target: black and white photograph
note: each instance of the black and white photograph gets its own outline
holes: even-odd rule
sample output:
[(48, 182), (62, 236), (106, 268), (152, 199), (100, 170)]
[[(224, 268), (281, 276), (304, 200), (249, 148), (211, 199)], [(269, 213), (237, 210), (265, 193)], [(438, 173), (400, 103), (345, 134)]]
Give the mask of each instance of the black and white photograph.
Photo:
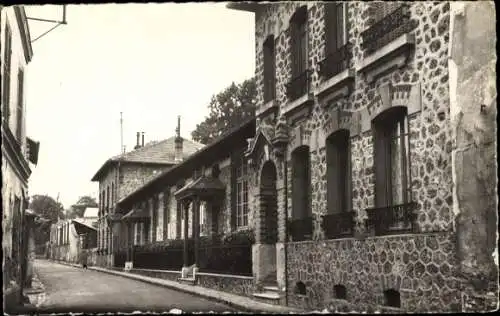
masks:
[(268, 1), (200, 2), (0, 3), (3, 311), (7, 315), (243, 313), (247, 314), (346, 314), (479, 313), (499, 310), (496, 43), (496, 7), (494, 1)]

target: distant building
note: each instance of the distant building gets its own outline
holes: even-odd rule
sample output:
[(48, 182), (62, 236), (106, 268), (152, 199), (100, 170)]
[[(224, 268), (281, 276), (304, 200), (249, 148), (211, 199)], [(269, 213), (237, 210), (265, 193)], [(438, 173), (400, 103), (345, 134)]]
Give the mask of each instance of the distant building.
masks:
[(183, 139), (180, 135), (180, 120), (177, 129), (177, 135), (161, 141), (144, 145), (144, 134), (140, 143), (140, 133), (137, 133), (137, 143), (134, 150), (108, 159), (94, 175), (92, 181), (99, 181), (99, 209), (98, 234), (98, 265), (113, 266), (113, 252), (124, 245), (118, 244), (120, 234), (125, 234), (125, 227), (116, 221), (116, 203), (141, 186), (164, 171), (179, 163), (203, 147), (204, 145), (187, 139)]
[(2, 212), (3, 216), (2, 230), (3, 270), (4, 306), (7, 308), (20, 303), (21, 299), (23, 283), (29, 284), (26, 273), (28, 257), (27, 250), (27, 241), (20, 237), (25, 235), (22, 231), (30, 220), (25, 217), (25, 211), (28, 206), (28, 182), (31, 172), (29, 162), (37, 164), (39, 144), (26, 136), (26, 116), (25, 87), (26, 75), (28, 71), (27, 66), (31, 60), (33, 54), (29, 28), (23, 5), (5, 7), (1, 6), (0, 18), (1, 58), (1, 106), (2, 120), (1, 124), (2, 146)]

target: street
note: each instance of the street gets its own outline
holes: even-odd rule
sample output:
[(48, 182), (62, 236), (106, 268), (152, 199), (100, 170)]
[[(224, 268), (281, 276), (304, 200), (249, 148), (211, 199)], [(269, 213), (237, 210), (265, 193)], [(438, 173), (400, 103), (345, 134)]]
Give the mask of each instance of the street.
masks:
[(236, 311), (225, 304), (215, 302), (185, 293), (162, 287), (142, 282), (91, 270), (85, 270), (70, 266), (63, 265), (43, 260), (36, 260), (35, 267), (40, 280), (45, 285), (45, 298), (41, 303), (37, 311), (45, 313), (78, 312), (131, 312), (135, 311), (148, 312), (167, 312), (173, 309), (178, 309), (184, 312), (213, 312)]

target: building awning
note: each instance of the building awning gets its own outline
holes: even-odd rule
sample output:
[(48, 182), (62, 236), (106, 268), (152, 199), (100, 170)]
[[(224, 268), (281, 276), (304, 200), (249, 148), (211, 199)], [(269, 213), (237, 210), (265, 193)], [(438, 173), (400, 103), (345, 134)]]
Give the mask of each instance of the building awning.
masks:
[(90, 225), (86, 223), (75, 220), (72, 220), (72, 222), (78, 235), (86, 234), (87, 233), (91, 231), (97, 231), (97, 229), (91, 225)]
[(135, 209), (133, 209), (121, 218), (121, 220), (126, 221), (137, 221), (147, 219), (149, 219), (150, 215), (148, 214), (150, 213), (145, 210)]
[(176, 199), (182, 199), (195, 196), (203, 198), (212, 197), (224, 194), (226, 188), (223, 182), (217, 178), (204, 176), (202, 176), (194, 181), (186, 185), (175, 193)]

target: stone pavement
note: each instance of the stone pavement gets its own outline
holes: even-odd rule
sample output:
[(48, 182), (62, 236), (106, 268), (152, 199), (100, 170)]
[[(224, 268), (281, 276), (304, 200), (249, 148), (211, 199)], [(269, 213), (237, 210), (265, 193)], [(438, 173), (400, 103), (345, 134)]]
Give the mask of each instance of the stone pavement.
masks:
[[(284, 306), (280, 306), (259, 302), (246, 297), (229, 293), (206, 288), (201, 286), (183, 284), (173, 281), (150, 277), (127, 272), (124, 272), (93, 266), (88, 269), (125, 277), (177, 290), (224, 303), (237, 309), (255, 313), (303, 313), (306, 311)], [(66, 262), (56, 261), (56, 262), (81, 268), (81, 265)]]

